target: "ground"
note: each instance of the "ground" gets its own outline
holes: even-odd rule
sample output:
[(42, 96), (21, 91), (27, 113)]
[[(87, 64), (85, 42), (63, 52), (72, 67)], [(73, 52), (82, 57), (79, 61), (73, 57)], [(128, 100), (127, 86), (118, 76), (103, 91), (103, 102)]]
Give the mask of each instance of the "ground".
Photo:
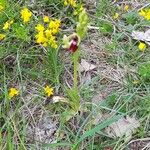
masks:
[[(79, 1), (69, 0), (65, 2), (64, 0), (44, 0), (20, 1), (0, 0), (0, 104), (0, 149), (6, 149), (10, 150), (19, 149), (35, 149), (39, 150), (46, 149), (53, 150), (57, 149), (68, 150), (74, 150), (78, 149), (83, 150), (139, 150), (150, 149), (150, 89), (149, 85), (150, 81), (149, 42), (150, 10), (150, 5), (149, 1), (143, 0), (97, 0)], [(132, 35), (136, 32), (136, 37)], [(66, 39), (62, 37), (66, 34)]]

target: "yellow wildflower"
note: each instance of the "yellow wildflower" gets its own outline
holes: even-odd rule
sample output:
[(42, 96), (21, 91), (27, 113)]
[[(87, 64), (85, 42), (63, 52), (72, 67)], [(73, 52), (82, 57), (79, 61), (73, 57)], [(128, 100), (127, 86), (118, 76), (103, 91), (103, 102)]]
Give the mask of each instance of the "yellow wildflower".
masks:
[(58, 47), (57, 43), (56, 38), (55, 36), (51, 36), (48, 42), (52, 48), (56, 49)]
[(39, 24), (34, 28), (39, 32), (35, 35), (36, 41), (36, 43), (40, 44), (45, 47), (47, 47), (49, 44), (52, 48), (56, 48), (55, 49), (59, 46), (57, 44), (55, 35), (58, 33), (61, 22), (59, 19), (54, 19), (56, 20), (51, 20), (48, 25), (48, 28), (45, 29), (43, 25)]
[(45, 43), (41, 44), (43, 47), (47, 47), (48, 45), (46, 41)]
[(68, 0), (69, 4), (74, 7), (76, 7), (76, 5), (77, 5), (75, 0)]
[(139, 15), (143, 16), (147, 15), (146, 14), (145, 10), (140, 10), (139, 13)]
[(118, 19), (119, 18), (119, 14), (118, 13), (114, 13), (116, 14), (112, 17), (115, 19)]
[(53, 35), (57, 34), (59, 29), (54, 28), (53, 30), (52, 28), (52, 33)]
[(10, 88), (8, 95), (9, 95), (9, 98), (11, 98), (18, 95), (19, 93), (19, 91), (15, 88)]
[(51, 20), (49, 24), (49, 27), (53, 34), (54, 35), (59, 32), (59, 29), (61, 22), (59, 19), (54, 19), (56, 20)]
[(59, 47), (58, 46), (55, 40), (50, 40), (50, 43), (51, 47), (55, 49)]
[(150, 20), (150, 9), (143, 9), (139, 11), (139, 15), (143, 17), (147, 20)]
[(141, 50), (143, 53), (146, 48), (146, 44), (144, 42), (140, 42), (138, 46), (139, 50)]
[(55, 23), (52, 19), (49, 24), (49, 28), (53, 28), (55, 25)]
[(43, 19), (44, 22), (47, 23), (49, 22), (49, 17), (48, 16), (44, 16)]
[(65, 6), (70, 5), (73, 7), (77, 7), (75, 6), (77, 5), (75, 0), (64, 0), (64, 4)]
[(52, 28), (56, 28), (57, 26), (55, 22), (56, 21), (51, 20), (49, 24), (49, 25), (50, 30)]
[(27, 8), (23, 8), (21, 11), (21, 18), (23, 19), (23, 23), (24, 21), (25, 23), (30, 21), (30, 19), (32, 15), (31, 11)]
[(47, 85), (44, 89), (45, 94), (49, 97), (53, 95), (53, 88), (51, 88), (51, 87)]
[(4, 39), (6, 36), (5, 34), (0, 34), (0, 41)]
[(4, 23), (3, 30), (5, 30), (9, 29), (11, 25), (13, 22), (13, 20), (9, 20), (11, 21), (6, 21), (8, 22)]
[(36, 24), (38, 25), (35, 27), (36, 30), (40, 32), (45, 30), (44, 26), (40, 24)]
[(55, 22), (57, 26), (60, 26), (61, 22), (59, 19), (55, 19)]
[(36, 41), (38, 44), (42, 44), (48, 41), (49, 40), (45, 37), (44, 32), (43, 33), (42, 31), (38, 33), (35, 37), (36, 37)]
[(50, 38), (52, 35), (52, 31), (48, 29), (46, 31), (45, 29), (45, 34), (47, 38)]
[(5, 30), (9, 29), (10, 25), (8, 22), (6, 22), (3, 27), (4, 31)]
[(55, 43), (54, 42), (51, 46), (52, 48), (57, 49), (58, 47), (59, 46)]
[(124, 11), (128, 11), (129, 9), (129, 5), (125, 5), (124, 7)]
[(48, 41), (48, 42), (51, 46), (51, 47), (56, 49), (58, 46), (55, 39), (55, 36), (51, 36)]

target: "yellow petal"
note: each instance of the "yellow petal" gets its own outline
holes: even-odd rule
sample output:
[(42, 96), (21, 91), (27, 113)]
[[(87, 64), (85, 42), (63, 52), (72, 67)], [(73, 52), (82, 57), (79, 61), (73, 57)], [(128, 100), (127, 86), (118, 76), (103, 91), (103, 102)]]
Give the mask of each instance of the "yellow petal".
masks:
[(146, 48), (146, 44), (144, 42), (140, 42), (138, 46), (139, 50), (140, 50), (144, 52)]
[(49, 22), (49, 17), (48, 16), (44, 16), (43, 19), (44, 22), (47, 23)]

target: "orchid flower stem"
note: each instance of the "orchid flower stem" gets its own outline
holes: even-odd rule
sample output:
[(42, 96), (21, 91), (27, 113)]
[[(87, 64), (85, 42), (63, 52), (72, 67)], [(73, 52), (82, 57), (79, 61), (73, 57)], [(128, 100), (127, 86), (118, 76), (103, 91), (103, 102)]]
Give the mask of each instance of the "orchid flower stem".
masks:
[(73, 87), (76, 92), (78, 92), (78, 66), (79, 54), (79, 50), (77, 50), (77, 51), (73, 53), (73, 60), (74, 70), (73, 83)]

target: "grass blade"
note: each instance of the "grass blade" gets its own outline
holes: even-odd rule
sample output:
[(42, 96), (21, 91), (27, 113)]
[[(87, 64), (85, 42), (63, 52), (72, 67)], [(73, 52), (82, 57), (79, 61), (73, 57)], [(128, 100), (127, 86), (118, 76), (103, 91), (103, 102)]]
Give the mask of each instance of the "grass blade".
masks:
[(120, 115), (119, 115), (109, 118), (103, 122), (92, 129), (84, 133), (80, 138), (73, 146), (72, 150), (76, 150), (79, 143), (81, 142), (86, 138), (92, 136), (96, 133), (100, 131), (98, 130), (102, 130), (103, 129), (114, 122), (115, 122), (121, 118), (123, 116)]

